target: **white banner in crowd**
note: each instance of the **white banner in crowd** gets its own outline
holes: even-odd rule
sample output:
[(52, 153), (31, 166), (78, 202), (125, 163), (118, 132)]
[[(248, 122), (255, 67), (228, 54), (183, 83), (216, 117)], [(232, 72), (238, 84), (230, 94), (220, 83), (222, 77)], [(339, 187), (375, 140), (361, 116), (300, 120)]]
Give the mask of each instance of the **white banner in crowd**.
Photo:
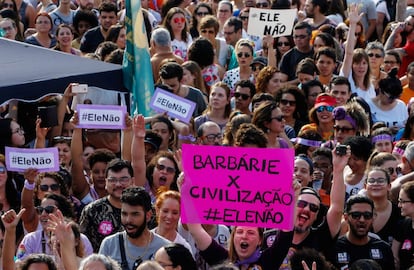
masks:
[(248, 34), (261, 37), (263, 36), (270, 35), (274, 37), (282, 36), (291, 35), (295, 18), (296, 18), (297, 10), (295, 9), (288, 9), (278, 10), (266, 9), (250, 8), (249, 17), (248, 30)]

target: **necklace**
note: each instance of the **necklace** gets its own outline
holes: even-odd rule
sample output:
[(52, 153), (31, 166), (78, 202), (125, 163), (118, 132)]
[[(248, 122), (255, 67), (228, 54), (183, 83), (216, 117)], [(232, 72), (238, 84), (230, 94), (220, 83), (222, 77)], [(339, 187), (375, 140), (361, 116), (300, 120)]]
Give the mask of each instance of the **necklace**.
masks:
[(146, 244), (144, 252), (139, 256), (136, 258), (129, 253), (127, 238), (126, 232), (124, 232), (125, 236), (124, 238), (125, 252), (127, 256), (130, 260), (134, 261), (134, 270), (141, 262), (142, 264), (143, 259), (146, 255), (148, 251), (151, 242), (152, 236), (152, 232), (149, 231), (149, 235), (148, 240)]

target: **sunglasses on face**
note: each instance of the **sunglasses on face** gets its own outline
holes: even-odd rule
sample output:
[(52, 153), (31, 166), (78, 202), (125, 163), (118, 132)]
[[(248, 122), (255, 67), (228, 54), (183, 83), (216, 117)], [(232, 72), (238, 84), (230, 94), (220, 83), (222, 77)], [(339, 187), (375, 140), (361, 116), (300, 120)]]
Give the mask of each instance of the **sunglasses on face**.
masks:
[(201, 29), (201, 33), (206, 34), (206, 33), (211, 34), (215, 34), (215, 31), (213, 30), (207, 30), (203, 29), (202, 31)]
[(205, 16), (211, 14), (208, 12), (197, 12), (196, 15), (201, 16)]
[(266, 2), (262, 3), (257, 3), (256, 6), (258, 8), (262, 8), (260, 7), (265, 8), (269, 7), (269, 4)]
[(374, 57), (375, 55), (375, 58), (380, 58), (384, 57), (380, 54), (369, 53), (368, 56), (370, 57)]
[(331, 112), (333, 111), (334, 107), (332, 106), (320, 106), (315, 110), (320, 113), (324, 111)]
[(156, 168), (160, 171), (164, 171), (165, 170), (168, 174), (172, 174), (175, 173), (176, 169), (175, 171), (175, 168), (166, 166), (161, 164), (156, 164)]
[(173, 21), (175, 23), (185, 23), (185, 18), (174, 18)]
[(41, 191), (45, 192), (49, 190), (49, 189), (53, 191), (58, 191), (60, 188), (59, 184), (55, 184), (49, 185), (43, 184), (45, 185), (40, 185), (39, 187)]
[(250, 19), (249, 18), (249, 16), (240, 16), (240, 18), (242, 21)]
[(240, 52), (236, 55), (240, 58), (244, 56), (246, 58), (250, 57), (251, 55), (250, 54), (245, 52), (245, 53)]
[(290, 46), (290, 43), (288, 42), (278, 42), (277, 45), (277, 46), (281, 47), (279, 46)]
[(287, 105), (291, 106), (295, 106), (296, 105), (296, 101), (284, 99), (281, 99), (280, 102), (281, 104), (287, 106)]
[(315, 213), (319, 210), (319, 206), (313, 203), (310, 203), (306, 201), (302, 200), (298, 200), (297, 203), (297, 207), (301, 208), (302, 209), (309, 205), (310, 212), (311, 211)]
[(3, 3), (2, 7), (5, 8), (13, 8), (14, 7), (12, 3), (8, 4), (9, 3)]
[(336, 132), (348, 133), (349, 132), (355, 129), (353, 128), (346, 127), (342, 127), (340, 126), (336, 125), (333, 127)]
[(236, 99), (241, 97), (243, 101), (244, 100), (247, 100), (250, 96), (250, 95), (237, 92), (236, 93), (235, 91), (234, 96)]
[(352, 219), (358, 220), (363, 216), (365, 220), (369, 220), (373, 218), (373, 213), (371, 212), (362, 212), (356, 211), (354, 212), (350, 212), (348, 215), (352, 217)]
[(50, 214), (54, 212), (57, 208), (56, 206), (51, 205), (49, 206), (44, 207), (40, 206), (37, 206), (36, 209), (37, 213), (40, 215), (44, 212), (42, 211), (46, 211), (47, 214)]
[(283, 115), (279, 115), (279, 116), (272, 117), (271, 120), (277, 120), (278, 122), (282, 122), (284, 118)]

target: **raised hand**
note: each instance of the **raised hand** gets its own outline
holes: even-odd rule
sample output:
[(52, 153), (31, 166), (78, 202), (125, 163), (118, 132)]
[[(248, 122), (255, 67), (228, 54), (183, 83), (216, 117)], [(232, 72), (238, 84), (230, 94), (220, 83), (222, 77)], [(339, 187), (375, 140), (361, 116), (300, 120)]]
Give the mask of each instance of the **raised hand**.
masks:
[(364, 14), (363, 13), (359, 13), (359, 9), (360, 11), (358, 4), (351, 4), (349, 7), (348, 16), (350, 23), (357, 24), (355, 23), (359, 22)]
[(27, 179), (30, 184), (33, 184), (35, 180), (38, 175), (39, 174), (38, 169), (32, 168), (30, 168), (24, 171), (24, 178)]
[(15, 210), (11, 209), (4, 213), (1, 217), (3, 223), (6, 230), (9, 230), (16, 227), (20, 220), (22, 215), (26, 210), (27, 209), (23, 208), (18, 212), (20, 213), (16, 214)]
[(143, 116), (144, 115), (136, 115), (133, 120), (133, 132), (135, 137), (140, 138), (145, 138), (146, 133), (145, 126), (145, 120)]

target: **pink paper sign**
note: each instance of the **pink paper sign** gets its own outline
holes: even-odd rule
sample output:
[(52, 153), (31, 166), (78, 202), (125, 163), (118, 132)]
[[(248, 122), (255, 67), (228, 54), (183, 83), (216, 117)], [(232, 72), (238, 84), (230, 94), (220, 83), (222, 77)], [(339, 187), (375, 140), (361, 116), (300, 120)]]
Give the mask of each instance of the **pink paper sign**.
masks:
[(31, 149), (19, 148), (5, 147), (6, 167), (9, 172), (10, 171), (23, 172), (29, 168), (36, 168), (40, 172), (54, 172), (59, 171), (59, 162), (58, 149), (57, 147), (45, 148)]
[(292, 183), (294, 160), (294, 149), (274, 149), (210, 146), (200, 146), (185, 144), (182, 147), (183, 169), (186, 175), (182, 190), (181, 216), (183, 223), (191, 223), (237, 225), (284, 229), (291, 230), (293, 226), (294, 194)]

